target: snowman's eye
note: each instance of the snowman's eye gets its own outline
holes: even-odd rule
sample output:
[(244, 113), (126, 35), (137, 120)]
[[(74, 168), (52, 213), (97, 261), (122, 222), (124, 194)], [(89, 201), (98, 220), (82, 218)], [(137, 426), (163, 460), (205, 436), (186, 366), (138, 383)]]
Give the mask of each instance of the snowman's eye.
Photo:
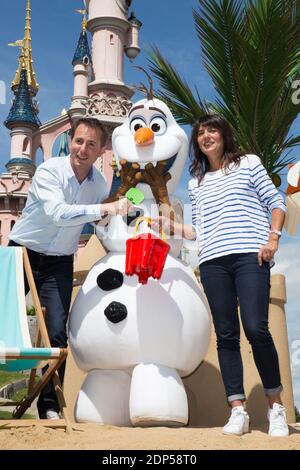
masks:
[(150, 125), (151, 130), (156, 134), (154, 135), (161, 135), (165, 133), (167, 129), (167, 125), (165, 119), (157, 116), (158, 117), (155, 117), (151, 120)]
[(98, 275), (97, 280), (97, 284), (101, 289), (105, 291), (109, 291), (120, 287), (123, 283), (123, 275), (120, 271), (109, 268)]
[(133, 118), (130, 123), (130, 131), (131, 131), (133, 135), (139, 128), (146, 127), (146, 123), (142, 118), (138, 117), (134, 118)]

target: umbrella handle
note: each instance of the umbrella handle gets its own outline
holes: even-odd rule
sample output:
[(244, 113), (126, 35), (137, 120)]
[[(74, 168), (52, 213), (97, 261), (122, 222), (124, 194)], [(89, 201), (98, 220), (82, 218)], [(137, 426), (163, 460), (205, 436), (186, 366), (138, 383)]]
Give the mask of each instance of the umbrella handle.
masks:
[[(136, 237), (138, 228), (140, 223), (143, 221), (147, 222), (147, 224), (150, 224), (152, 220), (150, 217), (142, 216), (140, 216), (137, 220), (135, 226), (134, 233), (134, 237)], [(166, 235), (163, 229), (161, 228), (159, 232), (161, 236), (164, 241), (166, 240)]]

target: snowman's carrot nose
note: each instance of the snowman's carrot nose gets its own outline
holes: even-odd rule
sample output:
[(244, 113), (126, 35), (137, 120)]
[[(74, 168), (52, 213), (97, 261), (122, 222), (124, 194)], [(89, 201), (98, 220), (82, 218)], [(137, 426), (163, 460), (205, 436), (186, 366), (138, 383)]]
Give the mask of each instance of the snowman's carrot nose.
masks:
[(154, 134), (152, 130), (150, 128), (146, 127), (141, 127), (135, 132), (134, 137), (135, 141), (137, 145), (149, 145), (153, 143), (154, 139)]

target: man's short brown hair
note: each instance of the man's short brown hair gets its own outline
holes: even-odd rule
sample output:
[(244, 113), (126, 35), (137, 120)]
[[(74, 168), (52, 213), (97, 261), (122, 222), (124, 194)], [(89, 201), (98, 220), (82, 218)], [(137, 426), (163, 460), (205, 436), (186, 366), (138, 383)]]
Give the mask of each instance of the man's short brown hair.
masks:
[(86, 126), (100, 131), (101, 139), (101, 147), (105, 146), (106, 143), (108, 138), (108, 134), (103, 124), (96, 118), (90, 117), (86, 117), (88, 118), (80, 118), (75, 121), (72, 126), (69, 132), (71, 139), (74, 137), (76, 130), (79, 125), (83, 124)]

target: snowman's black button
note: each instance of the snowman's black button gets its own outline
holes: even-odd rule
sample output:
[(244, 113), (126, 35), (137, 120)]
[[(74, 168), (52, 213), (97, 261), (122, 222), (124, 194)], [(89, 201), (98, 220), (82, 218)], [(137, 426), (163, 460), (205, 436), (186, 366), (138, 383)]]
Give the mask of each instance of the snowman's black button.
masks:
[(98, 275), (97, 279), (97, 283), (100, 288), (105, 291), (109, 291), (120, 287), (123, 283), (124, 278), (122, 273), (120, 271), (113, 269), (109, 268)]
[(113, 323), (118, 323), (125, 319), (127, 316), (127, 309), (125, 305), (121, 303), (114, 301), (108, 305), (104, 311), (104, 313), (108, 320), (112, 322)]

